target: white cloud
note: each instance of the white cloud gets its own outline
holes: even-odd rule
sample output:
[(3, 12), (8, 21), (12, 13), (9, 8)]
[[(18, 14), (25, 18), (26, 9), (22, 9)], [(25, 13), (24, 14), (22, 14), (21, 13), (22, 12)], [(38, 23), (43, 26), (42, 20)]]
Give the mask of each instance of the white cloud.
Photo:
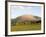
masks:
[(21, 8), (24, 9), (24, 6), (15, 6), (17, 5), (11, 7), (17, 8)]
[(16, 8), (26, 9), (25, 8), (31, 9), (33, 7), (27, 6), (23, 6), (19, 5), (21, 6), (17, 5), (19, 6), (15, 5), (11, 7)]

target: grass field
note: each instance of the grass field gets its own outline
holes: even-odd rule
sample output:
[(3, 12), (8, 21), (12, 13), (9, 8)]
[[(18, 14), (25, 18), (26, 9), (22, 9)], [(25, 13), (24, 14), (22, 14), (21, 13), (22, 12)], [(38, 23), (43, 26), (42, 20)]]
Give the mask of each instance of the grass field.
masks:
[(17, 31), (27, 31), (31, 30), (29, 31), (34, 30), (40, 30), (41, 28), (41, 24), (40, 23), (37, 23), (33, 24), (18, 24), (14, 26), (11, 26), (11, 31), (14, 31), (12, 32)]

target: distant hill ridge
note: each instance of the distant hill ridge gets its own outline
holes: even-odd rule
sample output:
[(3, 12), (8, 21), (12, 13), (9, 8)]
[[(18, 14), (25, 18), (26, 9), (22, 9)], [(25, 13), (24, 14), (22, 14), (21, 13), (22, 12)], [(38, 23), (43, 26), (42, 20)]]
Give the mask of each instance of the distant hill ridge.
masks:
[(41, 17), (30, 15), (23, 15), (21, 16), (14, 18), (16, 19), (11, 19), (12, 22), (15, 22), (20, 21), (18, 22), (22, 21), (20, 22), (25, 21), (37, 21), (41, 20)]

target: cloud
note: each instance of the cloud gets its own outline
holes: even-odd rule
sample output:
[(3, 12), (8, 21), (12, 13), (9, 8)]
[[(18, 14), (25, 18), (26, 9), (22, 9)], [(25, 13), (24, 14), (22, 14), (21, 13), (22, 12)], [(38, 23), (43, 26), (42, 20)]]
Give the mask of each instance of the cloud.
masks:
[(16, 8), (20, 8), (24, 9), (24, 6), (15, 6)]
[(19, 9), (17, 8), (26, 9), (31, 9), (32, 7), (31, 6), (27, 6), (19, 5), (14, 5), (16, 6), (12, 6), (12, 8), (16, 8)]

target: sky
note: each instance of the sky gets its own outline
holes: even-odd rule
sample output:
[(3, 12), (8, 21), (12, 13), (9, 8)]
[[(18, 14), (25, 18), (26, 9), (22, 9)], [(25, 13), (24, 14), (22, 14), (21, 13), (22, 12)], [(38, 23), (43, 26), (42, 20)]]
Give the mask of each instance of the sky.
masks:
[(16, 6), (11, 6), (11, 13), (10, 11), (11, 15), (11, 18), (15, 18), (19, 16), (26, 15), (32, 15), (41, 17), (41, 6), (26, 6), (18, 5), (14, 5)]

